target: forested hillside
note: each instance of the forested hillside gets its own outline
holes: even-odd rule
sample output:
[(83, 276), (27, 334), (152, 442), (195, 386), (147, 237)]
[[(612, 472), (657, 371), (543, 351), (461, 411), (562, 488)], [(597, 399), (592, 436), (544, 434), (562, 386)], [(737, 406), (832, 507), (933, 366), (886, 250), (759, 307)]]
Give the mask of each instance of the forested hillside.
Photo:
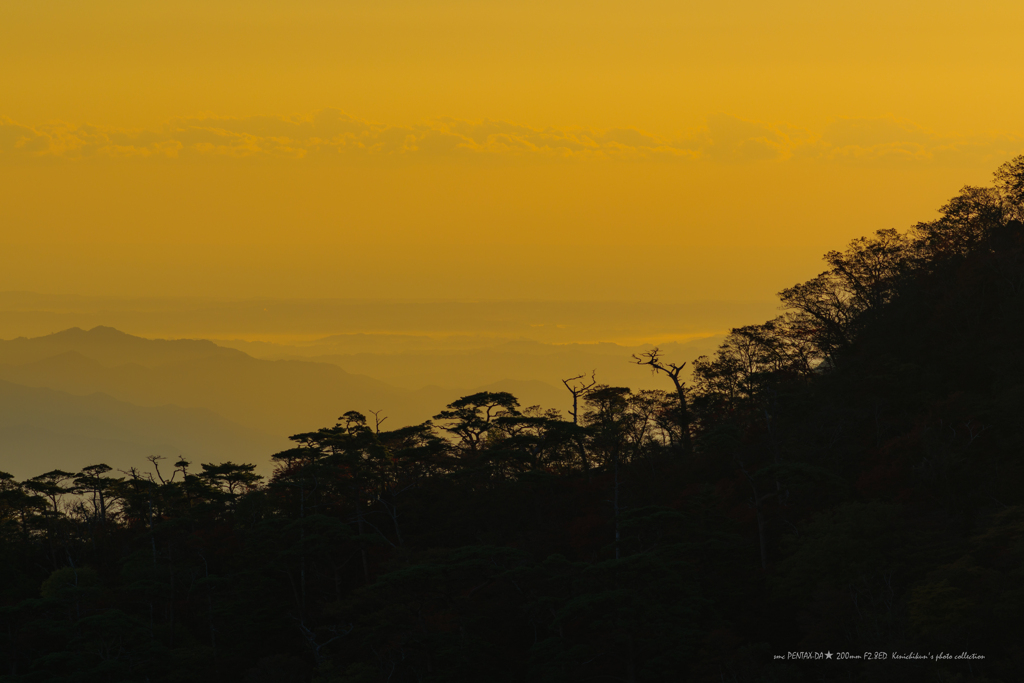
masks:
[(666, 391), (633, 391), (584, 376), (570, 382), (579, 406), (567, 419), (538, 407), (524, 407), (508, 392), (482, 392), (454, 401), (427, 423), (390, 431), (372, 415), (348, 412), (333, 425), (291, 437), (295, 447), (275, 455), (275, 475), (262, 481), (251, 464), (146, 461), (123, 473), (102, 466), (0, 482), (0, 681), (200, 681), (393, 683), (419, 681), (1017, 681), (1024, 665), (1024, 435), (1024, 155), (998, 168), (992, 188), (966, 187), (931, 220), (907, 231), (882, 230), (826, 255), (827, 271), (781, 292), (782, 314), (774, 320), (733, 330), (714, 355), (692, 360), (692, 381), (676, 386), (683, 360), (652, 352), (634, 358), (664, 377)]

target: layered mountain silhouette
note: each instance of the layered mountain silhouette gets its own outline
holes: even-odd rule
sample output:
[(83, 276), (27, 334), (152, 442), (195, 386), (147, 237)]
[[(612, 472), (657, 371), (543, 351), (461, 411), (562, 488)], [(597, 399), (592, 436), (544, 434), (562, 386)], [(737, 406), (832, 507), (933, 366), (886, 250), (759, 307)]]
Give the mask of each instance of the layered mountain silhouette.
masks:
[(134, 363), (151, 367), (175, 361), (189, 361), (213, 356), (223, 357), (244, 355), (237, 351), (221, 347), (210, 341), (187, 339), (147, 339), (127, 334), (111, 327), (97, 326), (87, 331), (76, 327), (45, 336), (31, 338), (21, 337), (10, 340), (0, 340), (0, 364), (24, 364), (42, 360), (72, 351), (106, 366)]
[[(347, 410), (380, 411), (389, 428), (426, 421), (451, 400), (476, 391), (508, 391), (519, 397), (521, 404), (564, 409), (569, 396), (557, 381), (577, 370), (599, 366), (640, 373), (641, 369), (629, 366), (628, 348), (615, 345), (579, 345), (564, 348), (527, 341), (504, 342), (485, 349), (457, 349), (429, 342), (419, 354), (395, 339), (379, 354), (323, 354), (319, 352), (344, 349), (345, 339), (328, 339), (305, 349), (274, 347), (269, 350), (291, 357), (273, 360), (258, 357), (205, 340), (146, 339), (103, 326), (86, 331), (76, 328), (41, 337), (0, 341), (0, 396), (5, 410), (0, 419), (0, 452), (6, 470), (39, 472), (58, 467), (75, 470), (94, 461), (138, 464), (146, 455), (269, 462), (269, 455), (288, 446), (287, 436), (329, 425)], [(401, 387), (341, 368), (340, 363), (373, 369), (407, 386)], [(479, 370), (491, 363), (507, 375), (498, 379)], [(296, 351), (317, 354), (303, 359)]]
[(30, 387), (41, 387), (77, 395), (86, 395), (98, 392), (141, 406), (176, 406), (209, 410), (248, 428), (282, 436), (316, 427), (350, 409), (385, 409), (398, 420), (425, 419), (416, 410), (417, 397), (411, 392), (399, 390), (372, 378), (349, 373), (332, 364), (303, 361), (272, 361), (257, 359), (237, 350), (221, 348), (209, 341), (185, 340), (148, 340), (101, 326), (89, 331), (73, 329), (40, 338), (18, 339), (0, 343), (0, 379)]
[(117, 469), (140, 466), (150, 454), (163, 456), (172, 462), (182, 457), (196, 461), (255, 459), (253, 455), (273, 453), (287, 446), (286, 439), (236, 424), (208, 410), (170, 405), (148, 407), (135, 405), (98, 393), (80, 396), (44, 388), (27, 387), (0, 380), (0, 459), (3, 469), (21, 478), (56, 469), (76, 471), (87, 465), (103, 462)]

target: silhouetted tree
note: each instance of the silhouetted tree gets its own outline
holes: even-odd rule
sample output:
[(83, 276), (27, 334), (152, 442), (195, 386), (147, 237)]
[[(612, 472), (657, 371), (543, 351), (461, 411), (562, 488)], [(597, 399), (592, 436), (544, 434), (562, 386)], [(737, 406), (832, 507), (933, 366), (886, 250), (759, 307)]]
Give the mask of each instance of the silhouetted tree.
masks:
[(637, 364), (650, 366), (655, 374), (659, 372), (666, 374), (671, 380), (676, 391), (678, 403), (677, 411), (679, 428), (681, 437), (680, 441), (683, 453), (690, 456), (693, 452), (691, 429), (691, 416), (686, 393), (685, 382), (679, 378), (686, 365), (685, 362), (679, 365), (661, 360), (660, 349), (656, 347), (650, 351), (638, 355), (634, 354), (633, 359)]

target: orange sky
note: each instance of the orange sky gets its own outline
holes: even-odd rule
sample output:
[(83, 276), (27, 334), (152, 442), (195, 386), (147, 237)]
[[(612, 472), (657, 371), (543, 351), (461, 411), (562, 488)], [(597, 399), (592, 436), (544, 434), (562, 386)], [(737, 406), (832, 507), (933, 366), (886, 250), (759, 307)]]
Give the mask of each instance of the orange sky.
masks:
[(818, 272), (821, 252), (879, 228), (903, 228), (924, 219), (965, 183), (987, 184), (996, 166), (1024, 150), (1022, 2), (881, 2), (487, 2), (483, 0), (230, 1), (38, 0), (0, 3), (0, 289), (98, 294), (326, 297), (758, 299)]

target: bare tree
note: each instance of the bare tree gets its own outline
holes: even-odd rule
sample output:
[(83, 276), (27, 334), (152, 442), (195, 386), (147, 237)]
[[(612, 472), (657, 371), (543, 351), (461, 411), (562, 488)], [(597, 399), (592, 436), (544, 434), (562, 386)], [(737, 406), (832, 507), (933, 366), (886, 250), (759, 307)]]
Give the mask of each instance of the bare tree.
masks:
[[(573, 418), (573, 423), (574, 427), (579, 427), (579, 399), (584, 396), (597, 384), (596, 379), (596, 369), (591, 372), (589, 380), (585, 379), (587, 375), (583, 374), (567, 379), (562, 379), (563, 383), (573, 396), (573, 406), (570, 412)], [(586, 452), (586, 448), (578, 433), (575, 437), (576, 446), (585, 472), (590, 473), (590, 465), (588, 456)]]
[(375, 421), (375, 433), (379, 435), (380, 433), (380, 427), (382, 423), (388, 419), (387, 416), (381, 417), (382, 410), (370, 410), (369, 412), (374, 415)]
[[(570, 412), (573, 418), (573, 424), (578, 426), (578, 401), (581, 396), (585, 396), (588, 391), (596, 385), (596, 369), (591, 373), (589, 381), (587, 382), (585, 373), (574, 377), (562, 380), (563, 383), (573, 396), (573, 406)], [(577, 384), (570, 385), (570, 382), (575, 382), (578, 380), (584, 380)]]
[(680, 374), (685, 367), (686, 363), (679, 365), (663, 361), (660, 356), (660, 349), (656, 347), (649, 351), (638, 355), (633, 353), (632, 359), (639, 365), (649, 365), (655, 374), (659, 372), (665, 373), (672, 381), (675, 387), (679, 401), (678, 418), (681, 435), (681, 442), (683, 453), (690, 456), (693, 452), (692, 439), (690, 432), (691, 422), (685, 390), (685, 382), (680, 380)]

